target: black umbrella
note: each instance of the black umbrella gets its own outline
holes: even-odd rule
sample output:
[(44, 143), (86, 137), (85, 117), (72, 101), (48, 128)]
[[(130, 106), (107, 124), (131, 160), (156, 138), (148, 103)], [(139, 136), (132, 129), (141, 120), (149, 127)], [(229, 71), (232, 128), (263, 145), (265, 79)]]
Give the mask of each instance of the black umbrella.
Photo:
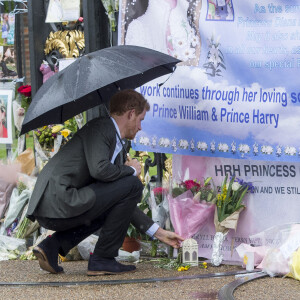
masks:
[(180, 62), (178, 59), (154, 50), (143, 47), (124, 45), (107, 48), (93, 52), (79, 58), (63, 70), (53, 76), (44, 83), (33, 98), (26, 114), (22, 125), (21, 134), (45, 125), (54, 124), (59, 124), (84, 111), (103, 103), (108, 102), (109, 98), (118, 90), (127, 88), (134, 89), (156, 78), (173, 72), (176, 64)]

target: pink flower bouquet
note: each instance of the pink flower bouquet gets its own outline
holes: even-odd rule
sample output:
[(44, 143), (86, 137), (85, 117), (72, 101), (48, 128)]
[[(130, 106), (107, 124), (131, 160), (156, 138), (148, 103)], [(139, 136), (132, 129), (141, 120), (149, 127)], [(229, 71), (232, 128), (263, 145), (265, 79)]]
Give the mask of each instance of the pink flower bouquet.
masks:
[[(213, 218), (215, 207), (214, 203), (216, 193), (210, 186), (209, 182), (211, 178), (202, 183), (191, 180), (184, 181), (180, 186), (173, 189), (172, 196), (168, 196), (170, 215), (171, 221), (174, 228), (175, 232), (185, 238), (190, 238), (200, 230), (205, 224), (209, 218)], [(176, 195), (181, 188), (182, 193), (177, 196)]]

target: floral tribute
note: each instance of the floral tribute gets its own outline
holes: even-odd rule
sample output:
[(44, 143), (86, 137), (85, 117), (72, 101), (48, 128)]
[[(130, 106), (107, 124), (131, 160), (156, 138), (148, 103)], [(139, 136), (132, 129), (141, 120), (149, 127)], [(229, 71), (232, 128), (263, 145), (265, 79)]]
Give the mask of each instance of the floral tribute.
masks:
[(17, 91), (18, 91), (19, 95), (20, 93), (22, 98), (21, 101), (21, 106), (25, 111), (26, 112), (30, 104), (32, 99), (31, 98), (31, 86), (29, 85), (23, 85), (19, 87)]
[(182, 182), (172, 190), (172, 195), (168, 195), (171, 222), (174, 228), (175, 232), (185, 238), (190, 238), (200, 230), (206, 223), (209, 218), (213, 218), (213, 214), (215, 209), (216, 196), (216, 192), (212, 184), (212, 178), (210, 177), (201, 182), (196, 180), (187, 180)]
[(201, 184), (201, 181), (193, 180), (187, 180), (180, 183), (178, 187), (174, 187), (172, 191), (172, 197), (176, 197), (182, 194), (187, 191), (191, 191), (193, 193), (194, 199), (198, 201), (215, 202), (216, 200), (216, 192), (211, 183), (212, 183), (212, 178), (208, 176)]
[(246, 207), (242, 203), (242, 201), (248, 191), (253, 193), (254, 189), (252, 183), (247, 183), (235, 177), (231, 178), (230, 182), (227, 182), (227, 176), (223, 183), (221, 188), (221, 192), (217, 196), (217, 209), (218, 221), (221, 222), (234, 213)]
[(247, 183), (240, 179), (232, 177), (228, 183), (228, 177), (226, 176), (222, 184), (220, 192), (217, 196), (217, 200), (214, 218), (214, 222), (216, 231), (213, 244), (213, 249), (211, 261), (214, 266), (218, 266), (222, 263), (223, 256), (221, 253), (221, 248), (224, 240), (226, 236), (230, 229), (236, 230), (240, 212), (246, 207), (242, 202), (248, 191), (253, 194), (254, 190), (252, 183)]
[(65, 121), (64, 124), (52, 125), (45, 126), (40, 128), (35, 131), (35, 135), (37, 138), (40, 145), (44, 150), (51, 151), (53, 150), (55, 140), (60, 134), (62, 137), (62, 141), (61, 145), (64, 145), (72, 136), (75, 131), (76, 133), (77, 127), (75, 119), (76, 118), (72, 118), (72, 119)]
[(159, 187), (155, 187), (157, 188), (153, 188), (153, 192), (156, 204), (158, 205), (158, 204), (162, 203), (163, 199), (164, 201), (164, 196), (166, 196), (168, 192), (168, 189), (167, 188)]

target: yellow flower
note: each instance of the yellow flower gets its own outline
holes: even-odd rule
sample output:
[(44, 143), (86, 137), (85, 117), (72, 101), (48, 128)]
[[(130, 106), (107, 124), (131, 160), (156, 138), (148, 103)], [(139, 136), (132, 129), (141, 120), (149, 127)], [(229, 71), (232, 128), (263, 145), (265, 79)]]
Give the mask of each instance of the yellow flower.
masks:
[(59, 259), (60, 257), (61, 262), (65, 262), (68, 261), (66, 257), (64, 257), (59, 254)]
[(203, 266), (206, 270), (207, 266), (207, 263), (205, 262), (203, 262)]
[(67, 135), (68, 137), (71, 132), (71, 130), (67, 129), (63, 129), (65, 130), (61, 130), (61, 133), (66, 139)]
[(65, 127), (63, 125), (59, 124), (60, 125), (56, 125), (52, 127), (52, 133), (56, 133), (63, 129)]
[(182, 266), (177, 269), (179, 272), (183, 271), (187, 271), (190, 267), (188, 264), (187, 266), (183, 267), (185, 266)]

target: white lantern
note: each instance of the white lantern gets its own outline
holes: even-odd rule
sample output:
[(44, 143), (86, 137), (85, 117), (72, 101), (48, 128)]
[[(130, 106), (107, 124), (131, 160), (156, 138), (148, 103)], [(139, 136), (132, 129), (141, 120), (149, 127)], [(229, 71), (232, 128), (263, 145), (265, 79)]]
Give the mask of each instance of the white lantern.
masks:
[(187, 239), (183, 242), (182, 260), (183, 264), (188, 264), (192, 266), (198, 266), (198, 245), (197, 241), (191, 238)]

